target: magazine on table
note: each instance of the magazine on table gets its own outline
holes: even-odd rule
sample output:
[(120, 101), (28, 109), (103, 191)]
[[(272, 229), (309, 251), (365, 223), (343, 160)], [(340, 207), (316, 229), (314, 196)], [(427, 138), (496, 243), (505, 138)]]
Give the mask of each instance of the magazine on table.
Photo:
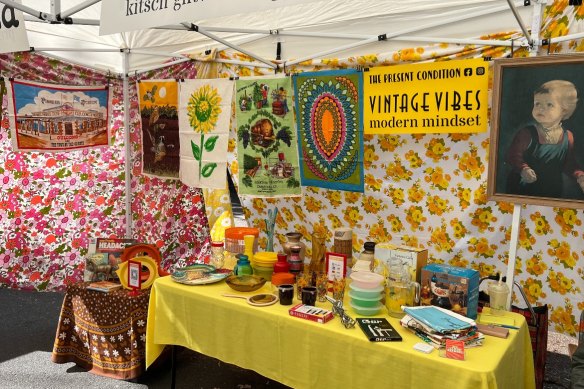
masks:
[(365, 334), (370, 341), (375, 342), (398, 341), (402, 341), (402, 337), (388, 321), (384, 318), (356, 318), (356, 320), (364, 334)]
[(417, 307), (404, 307), (404, 312), (415, 320), (434, 331), (440, 333), (446, 333), (454, 331), (461, 331), (470, 329), (477, 326), (476, 325), (475, 321), (449, 310), (434, 306), (421, 306)]
[(112, 279), (116, 281), (117, 277), (116, 271), (121, 260), (121, 256), (125, 248), (130, 245), (136, 243), (135, 239), (115, 238), (90, 238), (87, 256), (86, 257), (86, 265), (84, 275), (84, 281), (99, 281)]

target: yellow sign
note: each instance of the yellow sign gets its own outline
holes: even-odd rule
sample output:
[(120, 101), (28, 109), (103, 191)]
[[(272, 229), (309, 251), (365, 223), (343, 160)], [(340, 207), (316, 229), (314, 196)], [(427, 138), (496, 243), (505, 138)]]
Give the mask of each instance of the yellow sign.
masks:
[(372, 68), (364, 73), (364, 132), (371, 134), (436, 133), (465, 133), (486, 131), (488, 114), (488, 63), (481, 59), (461, 60)]

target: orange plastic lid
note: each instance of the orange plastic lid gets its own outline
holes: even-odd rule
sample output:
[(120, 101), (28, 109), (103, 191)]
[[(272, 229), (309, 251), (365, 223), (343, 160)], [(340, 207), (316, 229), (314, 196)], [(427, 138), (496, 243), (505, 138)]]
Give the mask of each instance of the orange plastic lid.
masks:
[(271, 281), (274, 286), (276, 286), (284, 284), (294, 284), (295, 282), (295, 276), (291, 273), (273, 273)]
[(258, 228), (250, 227), (232, 227), (225, 229), (225, 238), (231, 239), (242, 240), (245, 235), (253, 235), (257, 237), (259, 236), (259, 230)]

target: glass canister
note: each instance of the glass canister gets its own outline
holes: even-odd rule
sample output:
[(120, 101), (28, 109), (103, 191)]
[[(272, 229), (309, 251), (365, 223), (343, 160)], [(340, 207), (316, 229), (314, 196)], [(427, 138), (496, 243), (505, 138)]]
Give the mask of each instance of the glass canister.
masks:
[(397, 269), (394, 269), (394, 273), (390, 275), (387, 280), (385, 304), (389, 315), (391, 316), (400, 318), (404, 316), (404, 311), (402, 310), (402, 306), (411, 306), (418, 305), (420, 300), (420, 284), (410, 279), (408, 266), (402, 267), (398, 274)]
[(224, 243), (221, 241), (213, 241), (211, 244), (211, 253), (210, 264), (217, 269), (221, 269), (224, 265), (225, 261), (224, 252)]
[(244, 237), (246, 235), (254, 235), (256, 239), (255, 240), (253, 248), (253, 253), (257, 252), (257, 248), (259, 232), (259, 228), (247, 227), (233, 227), (225, 229), (225, 251), (235, 254), (239, 254), (244, 253), (245, 248)]
[(349, 268), (353, 266), (352, 249), (352, 238), (353, 234), (351, 228), (339, 228), (334, 231), (334, 252), (337, 253), (343, 254), (347, 256), (347, 265)]
[(364, 248), (359, 257), (359, 260), (364, 261), (368, 261), (370, 264), (370, 270), (372, 270), (374, 262), (374, 256), (376, 243), (374, 242), (368, 241), (364, 243)]

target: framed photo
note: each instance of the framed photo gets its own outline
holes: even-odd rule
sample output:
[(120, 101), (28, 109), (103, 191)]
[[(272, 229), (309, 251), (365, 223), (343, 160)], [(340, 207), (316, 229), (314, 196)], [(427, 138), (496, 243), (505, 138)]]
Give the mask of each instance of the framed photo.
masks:
[(498, 59), (494, 61), (494, 71), (487, 195), (489, 200), (567, 208), (584, 208), (584, 130), (584, 76), (584, 55), (554, 55), (541, 57)]
[(134, 289), (141, 289), (141, 263), (136, 261), (128, 260), (128, 286)]
[(333, 281), (336, 279), (345, 278), (346, 276), (347, 255), (338, 253), (326, 252), (326, 266), (327, 276), (329, 281)]

